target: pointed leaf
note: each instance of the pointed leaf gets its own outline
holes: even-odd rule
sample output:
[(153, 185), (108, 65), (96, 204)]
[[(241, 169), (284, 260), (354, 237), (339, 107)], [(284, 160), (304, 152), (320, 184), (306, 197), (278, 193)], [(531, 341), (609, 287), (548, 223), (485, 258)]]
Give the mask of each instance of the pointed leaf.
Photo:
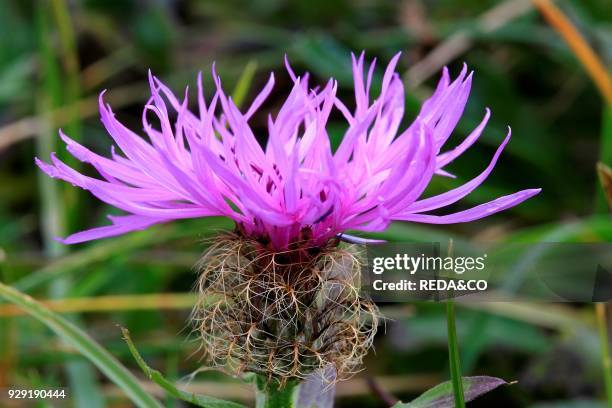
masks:
[[(430, 389), (414, 400), (408, 403), (404, 403), (400, 402), (393, 407), (395, 408), (454, 408), (454, 399), (452, 385), (451, 381), (446, 381)], [(468, 402), (502, 385), (509, 384), (505, 381), (498, 378), (487, 376), (475, 376), (473, 377), (463, 377), (462, 380), (465, 397), (465, 401)]]

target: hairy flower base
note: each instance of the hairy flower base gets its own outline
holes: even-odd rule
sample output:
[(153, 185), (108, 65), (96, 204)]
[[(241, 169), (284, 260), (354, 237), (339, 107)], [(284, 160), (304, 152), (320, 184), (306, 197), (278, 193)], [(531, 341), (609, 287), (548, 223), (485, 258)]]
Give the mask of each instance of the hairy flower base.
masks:
[(218, 237), (205, 253), (198, 265), (200, 276), (197, 286), (199, 300), (193, 312), (193, 318), (210, 364), (236, 375), (249, 372), (255, 373), (282, 384), (289, 380), (302, 379), (320, 369), (334, 367), (336, 380), (344, 379), (359, 371), (363, 358), (371, 346), (377, 329), (378, 311), (375, 304), (360, 294), (359, 283), (362, 258), (360, 248), (354, 245), (343, 246), (334, 241), (321, 248), (296, 247), (277, 253), (258, 241), (240, 235), (227, 233)]

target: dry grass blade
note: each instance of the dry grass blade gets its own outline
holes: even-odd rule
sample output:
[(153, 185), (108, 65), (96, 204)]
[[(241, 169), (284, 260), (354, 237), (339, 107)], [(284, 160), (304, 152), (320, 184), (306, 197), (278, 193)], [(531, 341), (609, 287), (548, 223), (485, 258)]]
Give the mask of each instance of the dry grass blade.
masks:
[[(72, 298), (42, 301), (39, 302), (51, 310), (61, 313), (104, 312), (134, 310), (153, 310), (190, 309), (195, 304), (196, 298), (194, 294), (188, 293), (168, 293), (164, 294), (140, 295), (120, 295), (104, 296), (81, 298)], [(0, 305), (0, 317), (15, 316), (26, 314), (21, 308), (11, 304)]]
[[(38, 116), (34, 116), (21, 119), (0, 128), (0, 151), (1, 151), (18, 142), (31, 138), (42, 131), (44, 128), (45, 119)], [(52, 111), (50, 120), (55, 124), (62, 126), (70, 121), (74, 111), (78, 111), (80, 119), (88, 118), (94, 115), (98, 112), (98, 95), (86, 98), (75, 103), (76, 106), (68, 105)], [(145, 94), (146, 90), (142, 85), (130, 85), (114, 89), (108, 96), (108, 101), (116, 108), (122, 107), (143, 99)]]
[(547, 21), (561, 36), (575, 55), (585, 68), (604, 98), (608, 104), (612, 104), (612, 79), (606, 68), (587, 42), (577, 29), (558, 7), (550, 0), (533, 0), (533, 2)]
[(612, 209), (612, 169), (608, 166), (603, 163), (599, 162), (597, 165), (597, 171), (599, 176), (600, 182), (605, 193), (607, 203), (609, 208)]

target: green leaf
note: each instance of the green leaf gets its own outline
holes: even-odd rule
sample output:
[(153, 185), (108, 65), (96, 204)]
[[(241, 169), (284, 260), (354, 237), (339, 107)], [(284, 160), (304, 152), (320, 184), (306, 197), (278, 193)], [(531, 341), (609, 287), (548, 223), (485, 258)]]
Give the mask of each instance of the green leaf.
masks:
[[(457, 334), (462, 340), (461, 361), (463, 369), (468, 373), (473, 367), (473, 361), (465, 358), (474, 352), (472, 344), (475, 340), (479, 343), (477, 350), (490, 350), (498, 347), (523, 353), (543, 353), (551, 347), (552, 341), (544, 330), (531, 323), (527, 323), (517, 318), (510, 318), (489, 312), (486, 307), (482, 306), (474, 309), (463, 307), (457, 317)], [(445, 345), (447, 340), (447, 332), (445, 324), (445, 317), (441, 307), (435, 307), (420, 305), (414, 315), (399, 321), (408, 333), (412, 333), (411, 337), (416, 346)]]
[(75, 348), (95, 365), (112, 381), (121, 388), (135, 405), (142, 408), (161, 408), (160, 403), (143, 389), (134, 375), (129, 371), (106, 350), (86, 333), (64, 318), (54, 313), (29, 296), (20, 292), (9, 286), (0, 283), (0, 296), (24, 309), (27, 313), (47, 326), (68, 343)]
[(177, 398), (198, 406), (206, 408), (246, 408), (244, 405), (211, 397), (192, 393), (180, 390), (171, 382), (164, 377), (160, 372), (149, 367), (139, 353), (129, 335), (129, 331), (125, 328), (121, 328), (122, 333), (130, 351), (141, 369), (149, 379), (157, 384), (161, 387), (170, 395)]
[[(454, 301), (450, 300), (446, 301), (447, 319), (448, 344), (449, 354), (449, 365), (454, 402), (454, 406), (461, 408), (465, 408), (465, 398), (461, 373), (460, 359), (458, 343), (456, 331), (455, 310)], [(452, 255), (452, 240), (449, 246), (449, 255)]]
[[(414, 400), (408, 403), (399, 402), (393, 408), (454, 408), (454, 400), (452, 384), (449, 380), (430, 389)], [(505, 381), (498, 378), (487, 376), (475, 376), (473, 377), (463, 377), (462, 380), (465, 397), (465, 401), (468, 402), (502, 385), (509, 384)]]
[[(293, 52), (312, 72), (323, 77), (331, 76), (343, 83), (352, 83), (350, 60), (350, 50), (345, 45), (341, 44), (332, 37), (324, 34), (305, 34), (297, 38), (293, 46)], [(374, 79), (373, 84), (379, 83)]]

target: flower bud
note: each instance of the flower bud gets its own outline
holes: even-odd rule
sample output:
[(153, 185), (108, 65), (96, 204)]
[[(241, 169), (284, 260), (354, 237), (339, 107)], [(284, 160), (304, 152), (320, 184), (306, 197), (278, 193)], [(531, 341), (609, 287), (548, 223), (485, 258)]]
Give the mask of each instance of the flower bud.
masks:
[(332, 366), (336, 372), (335, 379), (347, 378), (359, 370), (363, 359), (371, 345), (377, 329), (378, 311), (375, 304), (360, 294), (360, 271), (364, 259), (358, 246), (340, 244), (336, 239), (321, 248), (295, 244), (287, 250), (278, 252), (256, 240), (237, 234), (225, 234), (217, 237), (204, 254), (198, 265), (200, 276), (197, 284), (198, 300), (192, 316), (209, 361), (214, 366), (236, 375), (251, 372), (282, 383), (292, 379), (303, 379), (317, 370)]

